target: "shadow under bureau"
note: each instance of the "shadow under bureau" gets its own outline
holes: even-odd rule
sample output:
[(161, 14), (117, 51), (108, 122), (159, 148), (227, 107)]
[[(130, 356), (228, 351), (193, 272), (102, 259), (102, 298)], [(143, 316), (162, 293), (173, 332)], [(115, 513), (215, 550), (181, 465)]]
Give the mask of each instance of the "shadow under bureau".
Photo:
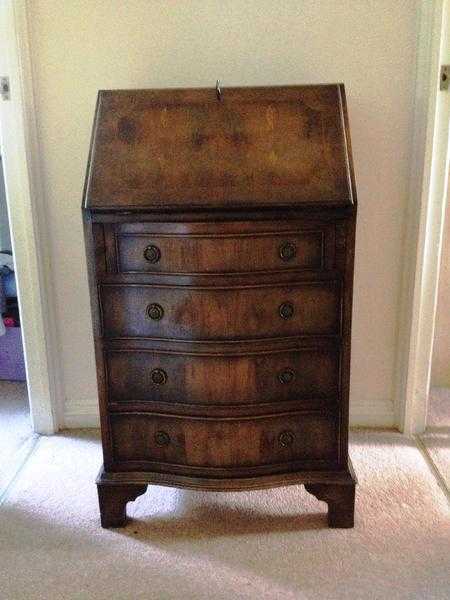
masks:
[(347, 528), (353, 526), (355, 478), (348, 455), (348, 403), (356, 195), (343, 84), (248, 88), (103, 91), (99, 93), (86, 180), (83, 209), (92, 306), (104, 463), (97, 481), (102, 526), (121, 526), (126, 520), (125, 504), (145, 492), (148, 484), (218, 491), (255, 489), (301, 483), (318, 498), (328, 503), (328, 525)]

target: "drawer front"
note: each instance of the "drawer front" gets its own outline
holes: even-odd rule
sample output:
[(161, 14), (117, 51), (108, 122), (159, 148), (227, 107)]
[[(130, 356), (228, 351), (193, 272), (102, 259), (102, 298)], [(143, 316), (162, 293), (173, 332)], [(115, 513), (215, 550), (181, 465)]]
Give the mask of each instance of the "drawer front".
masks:
[(161, 339), (175, 339), (187, 341), (200, 340), (225, 340), (276, 337), (288, 337), (302, 335), (333, 335), (341, 333), (341, 286), (339, 281), (319, 281), (287, 285), (238, 288), (226, 288), (166, 287), (147, 285), (131, 285), (109, 284), (101, 286), (101, 304), (105, 337), (141, 337)]
[(333, 226), (323, 224), (306, 230), (269, 231), (264, 231), (257, 233), (222, 233), (218, 232), (185, 234), (173, 233), (143, 233), (135, 234), (123, 232), (123, 228), (116, 234), (118, 271), (124, 273), (134, 272), (167, 273), (235, 273), (300, 269), (319, 270), (325, 268), (325, 257), (331, 250)]
[(334, 348), (305, 348), (294, 350), (243, 355), (187, 354), (150, 350), (146, 351), (124, 350), (107, 351), (105, 358), (108, 376), (109, 402), (119, 404), (161, 402), (173, 404), (218, 405), (236, 405), (264, 403), (296, 402), (301, 406), (316, 406), (322, 400), (330, 399), (337, 396), (339, 377), (339, 350)]
[(257, 418), (223, 419), (183, 417), (154, 414), (125, 414), (110, 414), (113, 453), (116, 464), (125, 463), (142, 463), (143, 468), (157, 469), (157, 462), (163, 467), (169, 465), (199, 468), (233, 468), (283, 464), (297, 461), (333, 461), (337, 455), (337, 430), (334, 418), (330, 416), (306, 415), (297, 413)]

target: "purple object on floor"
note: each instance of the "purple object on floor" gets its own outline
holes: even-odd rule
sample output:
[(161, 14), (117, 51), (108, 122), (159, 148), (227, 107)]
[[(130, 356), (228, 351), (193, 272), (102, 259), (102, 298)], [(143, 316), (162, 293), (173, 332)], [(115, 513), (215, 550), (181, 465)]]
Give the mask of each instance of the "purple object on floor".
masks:
[(26, 380), (24, 357), (22, 344), (21, 327), (7, 327), (5, 335), (0, 336), (0, 380), (22, 381)]

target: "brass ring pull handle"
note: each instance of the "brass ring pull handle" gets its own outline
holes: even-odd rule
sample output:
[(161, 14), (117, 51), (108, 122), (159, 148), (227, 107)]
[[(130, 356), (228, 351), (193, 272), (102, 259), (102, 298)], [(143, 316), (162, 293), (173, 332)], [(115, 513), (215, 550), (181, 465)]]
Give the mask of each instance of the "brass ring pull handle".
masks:
[(288, 368), (283, 370), (278, 373), (278, 379), (281, 384), (289, 384), (293, 381), (295, 377), (295, 373), (292, 369)]
[(293, 432), (289, 430), (286, 430), (281, 432), (278, 437), (278, 441), (280, 446), (283, 447), (288, 447), (292, 446), (295, 437)]
[(168, 377), (167, 378), (167, 374), (163, 369), (157, 368), (151, 371), (150, 377), (153, 384), (160, 386), (160, 385), (164, 385), (167, 381)]
[(160, 305), (156, 303), (153, 303), (148, 305), (146, 311), (148, 318), (152, 319), (157, 321), (162, 319), (164, 315), (164, 311), (161, 305)]
[(170, 436), (164, 431), (157, 431), (154, 436), (155, 442), (158, 446), (167, 446), (170, 444), (171, 440)]
[(297, 253), (297, 249), (295, 244), (291, 242), (284, 242), (279, 248), (279, 255), (282, 260), (286, 262), (287, 262), (295, 258)]
[(294, 314), (294, 307), (292, 303), (288, 302), (283, 302), (279, 307), (279, 313), (280, 317), (286, 320), (291, 318)]
[(145, 260), (153, 264), (158, 263), (161, 257), (161, 252), (159, 248), (155, 245), (151, 244), (145, 248), (143, 253)]

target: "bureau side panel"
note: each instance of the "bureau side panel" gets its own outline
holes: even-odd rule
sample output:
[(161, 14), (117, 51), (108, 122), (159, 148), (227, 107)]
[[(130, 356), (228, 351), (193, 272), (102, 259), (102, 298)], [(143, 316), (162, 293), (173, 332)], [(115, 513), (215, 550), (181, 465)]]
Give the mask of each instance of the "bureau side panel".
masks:
[(348, 459), (349, 402), (350, 382), (351, 338), (352, 311), (353, 297), (354, 264), (356, 216), (336, 222), (336, 256), (337, 266), (344, 273), (343, 286), (342, 321), (341, 388), (341, 403), (339, 428), (340, 432), (340, 459), (343, 466), (347, 465)]
[(95, 355), (100, 414), (103, 455), (105, 469), (108, 470), (112, 464), (112, 447), (109, 423), (107, 416), (107, 405), (108, 399), (106, 369), (104, 364), (101, 317), (97, 289), (97, 280), (107, 272), (104, 227), (102, 223), (93, 223), (89, 211), (83, 211), (83, 220), (88, 276)]

